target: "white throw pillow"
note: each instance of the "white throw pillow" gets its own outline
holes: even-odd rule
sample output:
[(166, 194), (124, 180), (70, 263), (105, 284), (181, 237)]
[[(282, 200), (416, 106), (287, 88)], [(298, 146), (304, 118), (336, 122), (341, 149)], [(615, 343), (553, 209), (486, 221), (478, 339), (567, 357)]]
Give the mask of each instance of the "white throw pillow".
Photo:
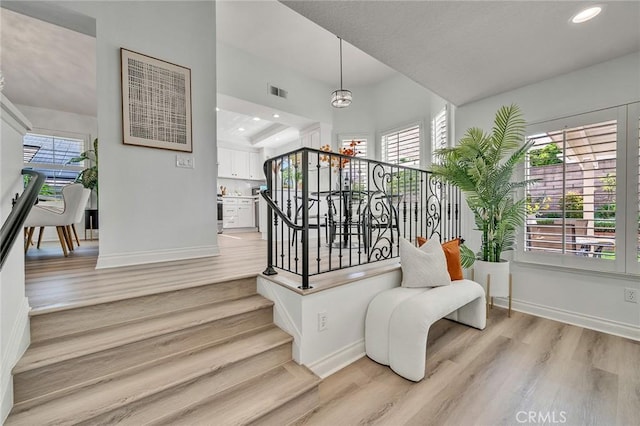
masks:
[(402, 237), (399, 242), (400, 255), (402, 274), (402, 287), (431, 287), (442, 286), (451, 284), (451, 280), (447, 268), (446, 258), (443, 250), (440, 244), (436, 238), (431, 238), (424, 244), (420, 248), (416, 248), (412, 243)]

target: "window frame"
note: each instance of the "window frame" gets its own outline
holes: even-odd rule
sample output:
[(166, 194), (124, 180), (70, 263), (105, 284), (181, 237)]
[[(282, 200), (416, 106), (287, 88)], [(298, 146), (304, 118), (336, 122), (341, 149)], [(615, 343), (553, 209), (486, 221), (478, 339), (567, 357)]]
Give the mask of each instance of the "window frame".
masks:
[[(616, 120), (617, 133), (616, 152), (616, 225), (615, 239), (616, 255), (615, 260), (566, 255), (560, 256), (556, 253), (532, 252), (525, 251), (526, 223), (517, 233), (517, 248), (514, 252), (514, 260), (520, 262), (627, 275), (637, 275), (640, 271), (640, 267), (633, 256), (638, 256), (633, 241), (638, 237), (629, 238), (628, 230), (636, 229), (638, 209), (627, 205), (627, 201), (638, 197), (638, 115), (640, 103), (629, 104), (555, 119), (547, 120), (529, 124), (526, 129), (527, 136), (613, 120)], [(525, 179), (525, 164), (518, 168), (518, 179)], [(636, 185), (627, 185), (629, 178), (633, 179), (634, 172)], [(523, 189), (518, 192), (518, 196), (524, 198), (527, 191)], [(636, 125), (635, 138), (632, 128)]]
[[(380, 137), (378, 138), (379, 144), (379, 157), (381, 161), (392, 164), (397, 164), (385, 159), (384, 138), (395, 133), (401, 133), (417, 126), (419, 132), (418, 147), (418, 164), (409, 166), (407, 167), (414, 167), (423, 169), (425, 165), (425, 154), (424, 156), (425, 149), (424, 124), (422, 120), (416, 120), (391, 128), (385, 130), (380, 133)], [(407, 165), (402, 163), (397, 163), (398, 166)]]
[[(430, 150), (429, 163), (430, 165), (435, 164), (436, 157), (435, 154), (436, 150), (443, 148), (451, 147), (450, 116), (449, 111), (450, 109), (447, 103), (443, 108), (434, 115), (431, 120)], [(437, 130), (439, 128), (438, 124), (441, 116), (444, 116), (445, 142), (444, 146), (440, 147), (435, 146), (438, 139), (439, 134)]]
[[(69, 139), (82, 141), (81, 153), (88, 150), (90, 145), (91, 135), (87, 134), (78, 133), (38, 128), (33, 128), (23, 136), (23, 148), (24, 146), (24, 138), (29, 135), (41, 136), (41, 137), (57, 139)], [(77, 163), (73, 164), (41, 163), (28, 162), (23, 164), (23, 167), (35, 170), (61, 170), (77, 172), (78, 173), (90, 166)], [(50, 197), (57, 201), (61, 201), (62, 197), (61, 193), (58, 193)]]

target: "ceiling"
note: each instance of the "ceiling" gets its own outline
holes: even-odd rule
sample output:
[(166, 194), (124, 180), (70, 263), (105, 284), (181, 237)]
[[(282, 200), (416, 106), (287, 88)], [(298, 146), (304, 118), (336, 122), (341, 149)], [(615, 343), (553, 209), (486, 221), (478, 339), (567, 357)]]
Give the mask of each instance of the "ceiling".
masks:
[(93, 116), (97, 116), (96, 87), (96, 47), (95, 38), (11, 11), (0, 7), (1, 38), (2, 46), (0, 60), (5, 81), (3, 92), (13, 103)]
[[(373, 84), (390, 77), (395, 71), (378, 61), (385, 62), (441, 96), (459, 105), (517, 87), (640, 50), (640, 2), (605, 2), (603, 14), (581, 26), (569, 25), (568, 20), (578, 9), (578, 2), (393, 1), (375, 2), (349, 1), (295, 2), (261, 1), (217, 1), (217, 36), (220, 41), (280, 64), (331, 86), (336, 86), (339, 74), (337, 34), (378, 59), (374, 59), (348, 43), (344, 44), (344, 78), (346, 87)], [(4, 92), (14, 103), (96, 116), (96, 38), (0, 8), (2, 70), (5, 80)], [(284, 113), (276, 120), (268, 108), (218, 95), (218, 103), (223, 113), (217, 117), (221, 140), (258, 147), (287, 142), (298, 138), (298, 130), (311, 124), (310, 120)], [(261, 117), (262, 122), (253, 122), (253, 116)], [(308, 20), (302, 14), (319, 23), (322, 27)], [(245, 132), (236, 131), (238, 127), (245, 127)]]
[[(273, 62), (277, 62), (282, 67), (296, 71), (303, 75), (332, 86), (339, 86), (339, 41), (335, 35), (274, 0), (263, 0), (259, 1), (216, 1), (216, 32), (217, 40), (247, 52), (257, 57)], [(377, 83), (393, 75), (395, 71), (348, 43), (343, 43), (343, 66), (344, 86), (349, 87), (365, 86)]]
[(640, 1), (618, 1), (596, 2), (604, 7), (603, 12), (591, 21), (578, 25), (568, 22), (573, 15), (594, 2), (554, 1), (283, 1), (286, 5), (379, 60), (456, 105), (460, 105), (625, 55), (640, 50)]

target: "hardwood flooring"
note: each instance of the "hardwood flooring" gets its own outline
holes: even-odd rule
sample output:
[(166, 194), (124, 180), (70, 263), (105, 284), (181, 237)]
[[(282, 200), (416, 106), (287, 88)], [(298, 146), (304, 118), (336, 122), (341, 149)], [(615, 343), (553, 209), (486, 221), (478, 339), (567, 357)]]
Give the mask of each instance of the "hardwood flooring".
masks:
[(486, 330), (480, 331), (444, 319), (433, 325), (429, 333), (427, 357), (427, 375), (423, 381), (415, 383), (402, 379), (385, 366), (380, 365), (365, 357), (325, 379), (320, 386), (320, 407), (298, 421), (296, 425), (352, 425), (361, 424), (384, 425), (500, 425), (563, 423), (569, 425), (640, 425), (640, 342), (630, 340), (516, 312), (508, 319), (504, 310), (493, 308)]
[(51, 243), (43, 244), (41, 249), (30, 248), (26, 256), (25, 267), (26, 293), (34, 312), (40, 313), (57, 310), (66, 307), (99, 303), (145, 295), (162, 290), (185, 288), (220, 281), (254, 276), (264, 270), (266, 263), (266, 241), (261, 240), (258, 233), (219, 234), (220, 256), (197, 259), (95, 270), (98, 251), (97, 241), (84, 241), (66, 258), (62, 255), (59, 244)]
[[(435, 323), (429, 332), (427, 356), (427, 375), (423, 381), (414, 383), (399, 377), (387, 367), (378, 364), (365, 357), (323, 380), (319, 389), (320, 405), (296, 421), (296, 425), (506, 425), (529, 424), (604, 425), (640, 426), (640, 342), (630, 340), (517, 312), (509, 319), (503, 309), (494, 308), (484, 332), (445, 320)], [(262, 272), (266, 256), (266, 242), (259, 240), (257, 234), (224, 234), (220, 237), (221, 257), (94, 271), (97, 248), (96, 244), (84, 244), (67, 258), (63, 258), (57, 247), (30, 250), (26, 263), (27, 293), (33, 306), (42, 314), (69, 304), (81, 305), (93, 300), (120, 300), (127, 295), (144, 295), (158, 286), (189, 287), (213, 276), (228, 280)], [(211, 414), (203, 411), (194, 413), (194, 425)], [(305, 411), (295, 399), (289, 406)], [(166, 419), (168, 423), (181, 422), (180, 416)], [(251, 393), (251, 388), (243, 389), (237, 391)], [(274, 375), (273, 387), (279, 381)]]

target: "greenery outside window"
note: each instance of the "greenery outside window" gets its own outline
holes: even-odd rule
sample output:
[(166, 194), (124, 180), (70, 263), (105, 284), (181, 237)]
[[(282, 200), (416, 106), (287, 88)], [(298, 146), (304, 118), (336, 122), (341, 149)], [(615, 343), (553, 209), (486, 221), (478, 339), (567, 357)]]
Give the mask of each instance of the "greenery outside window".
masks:
[(528, 154), (525, 170), (525, 178), (539, 180), (525, 190), (527, 218), (520, 240), (522, 249), (518, 252), (518, 260), (538, 262), (621, 273), (638, 273), (640, 257), (639, 211), (638, 196), (640, 189), (638, 165), (639, 149), (639, 124), (638, 103), (536, 124), (529, 126), (527, 139), (535, 142)]

